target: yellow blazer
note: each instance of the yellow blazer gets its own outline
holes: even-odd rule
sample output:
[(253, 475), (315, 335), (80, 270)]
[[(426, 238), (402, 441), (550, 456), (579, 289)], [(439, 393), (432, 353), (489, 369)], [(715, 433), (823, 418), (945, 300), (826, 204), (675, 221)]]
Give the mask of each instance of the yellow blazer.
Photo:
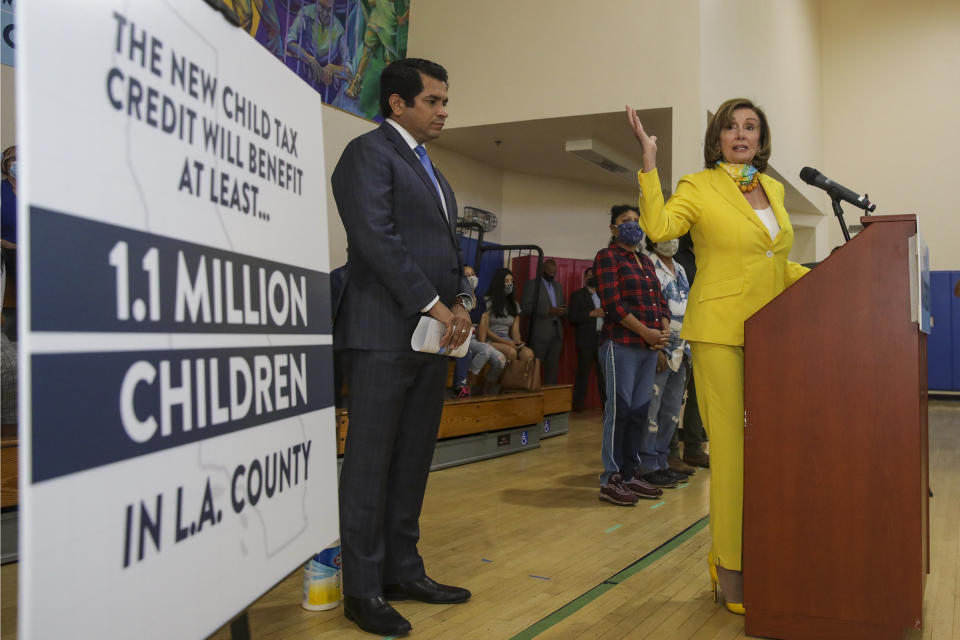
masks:
[(760, 180), (780, 227), (777, 237), (772, 241), (768, 230), (730, 177), (721, 170), (715, 168), (684, 176), (669, 201), (664, 203), (657, 171), (639, 172), (641, 226), (653, 242), (665, 241), (691, 232), (696, 257), (697, 271), (690, 293), (681, 336), (688, 340), (738, 346), (743, 345), (745, 320), (810, 270), (787, 259), (793, 243), (794, 233), (783, 204), (784, 190), (781, 183), (761, 173)]

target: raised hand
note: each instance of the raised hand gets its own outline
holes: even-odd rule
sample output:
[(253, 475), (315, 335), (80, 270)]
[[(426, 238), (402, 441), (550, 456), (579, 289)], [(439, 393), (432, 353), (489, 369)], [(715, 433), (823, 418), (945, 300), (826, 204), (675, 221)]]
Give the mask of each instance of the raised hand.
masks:
[(646, 133), (635, 110), (631, 106), (626, 106), (626, 110), (628, 123), (638, 141), (640, 142), (643, 154), (643, 172), (649, 172), (656, 168), (657, 136), (651, 136)]

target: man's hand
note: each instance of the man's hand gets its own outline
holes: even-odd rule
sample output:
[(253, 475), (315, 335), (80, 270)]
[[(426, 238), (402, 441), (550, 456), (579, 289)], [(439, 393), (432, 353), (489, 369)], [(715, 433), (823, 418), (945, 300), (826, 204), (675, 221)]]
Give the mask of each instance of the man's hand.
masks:
[(566, 310), (565, 306), (558, 306), (554, 307), (550, 307), (548, 314), (553, 316), (562, 317), (566, 315)]
[(429, 315), (445, 325), (445, 332), (440, 341), (440, 346), (451, 352), (459, 347), (469, 337), (472, 326), (469, 314), (461, 304), (455, 304), (452, 310), (439, 301), (429, 310)]
[(599, 308), (595, 308), (589, 312), (589, 317), (596, 318), (601, 318), (605, 316), (605, 312), (602, 308), (598, 307)]

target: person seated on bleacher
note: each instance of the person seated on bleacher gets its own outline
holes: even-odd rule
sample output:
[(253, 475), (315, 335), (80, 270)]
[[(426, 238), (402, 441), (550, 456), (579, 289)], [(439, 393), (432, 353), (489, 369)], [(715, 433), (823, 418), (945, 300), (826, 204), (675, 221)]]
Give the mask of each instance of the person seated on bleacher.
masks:
[[(484, 377), (483, 394), (488, 395), (494, 395), (499, 392), (499, 381), (507, 361), (505, 355), (489, 344), (476, 338), (477, 327), (474, 325), (472, 338), (466, 355), (458, 359), (454, 371), (454, 383), (453, 387), (455, 395), (460, 398), (471, 397), (474, 380), (489, 362), (489, 367)], [(478, 279), (473, 267), (465, 264), (464, 273), (475, 295)]]
[(519, 322), (520, 308), (513, 295), (514, 277), (508, 268), (500, 268), (493, 275), (485, 300), (487, 309), (483, 314), (477, 330), (477, 339), (491, 345), (504, 355), (508, 363), (514, 360), (530, 360), (534, 358), (533, 351), (523, 343), (520, 337)]

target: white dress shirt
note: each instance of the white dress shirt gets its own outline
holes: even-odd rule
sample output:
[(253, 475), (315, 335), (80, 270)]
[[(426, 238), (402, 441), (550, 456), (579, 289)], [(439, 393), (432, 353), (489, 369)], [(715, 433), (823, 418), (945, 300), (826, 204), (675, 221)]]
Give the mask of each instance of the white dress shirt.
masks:
[(772, 206), (768, 206), (766, 209), (760, 210), (754, 209), (755, 212), (766, 227), (771, 237), (771, 241), (775, 239), (780, 230), (779, 224), (772, 209)]
[[(391, 118), (387, 118), (385, 121), (394, 127), (409, 146), (411, 151), (418, 162), (421, 160), (414, 150), (419, 144), (405, 128), (397, 122)], [(421, 313), (427, 313), (439, 300), (438, 294), (433, 300), (428, 303), (425, 307), (421, 309)], [(449, 220), (449, 216), (443, 195), (440, 193), (440, 199), (445, 217)]]

